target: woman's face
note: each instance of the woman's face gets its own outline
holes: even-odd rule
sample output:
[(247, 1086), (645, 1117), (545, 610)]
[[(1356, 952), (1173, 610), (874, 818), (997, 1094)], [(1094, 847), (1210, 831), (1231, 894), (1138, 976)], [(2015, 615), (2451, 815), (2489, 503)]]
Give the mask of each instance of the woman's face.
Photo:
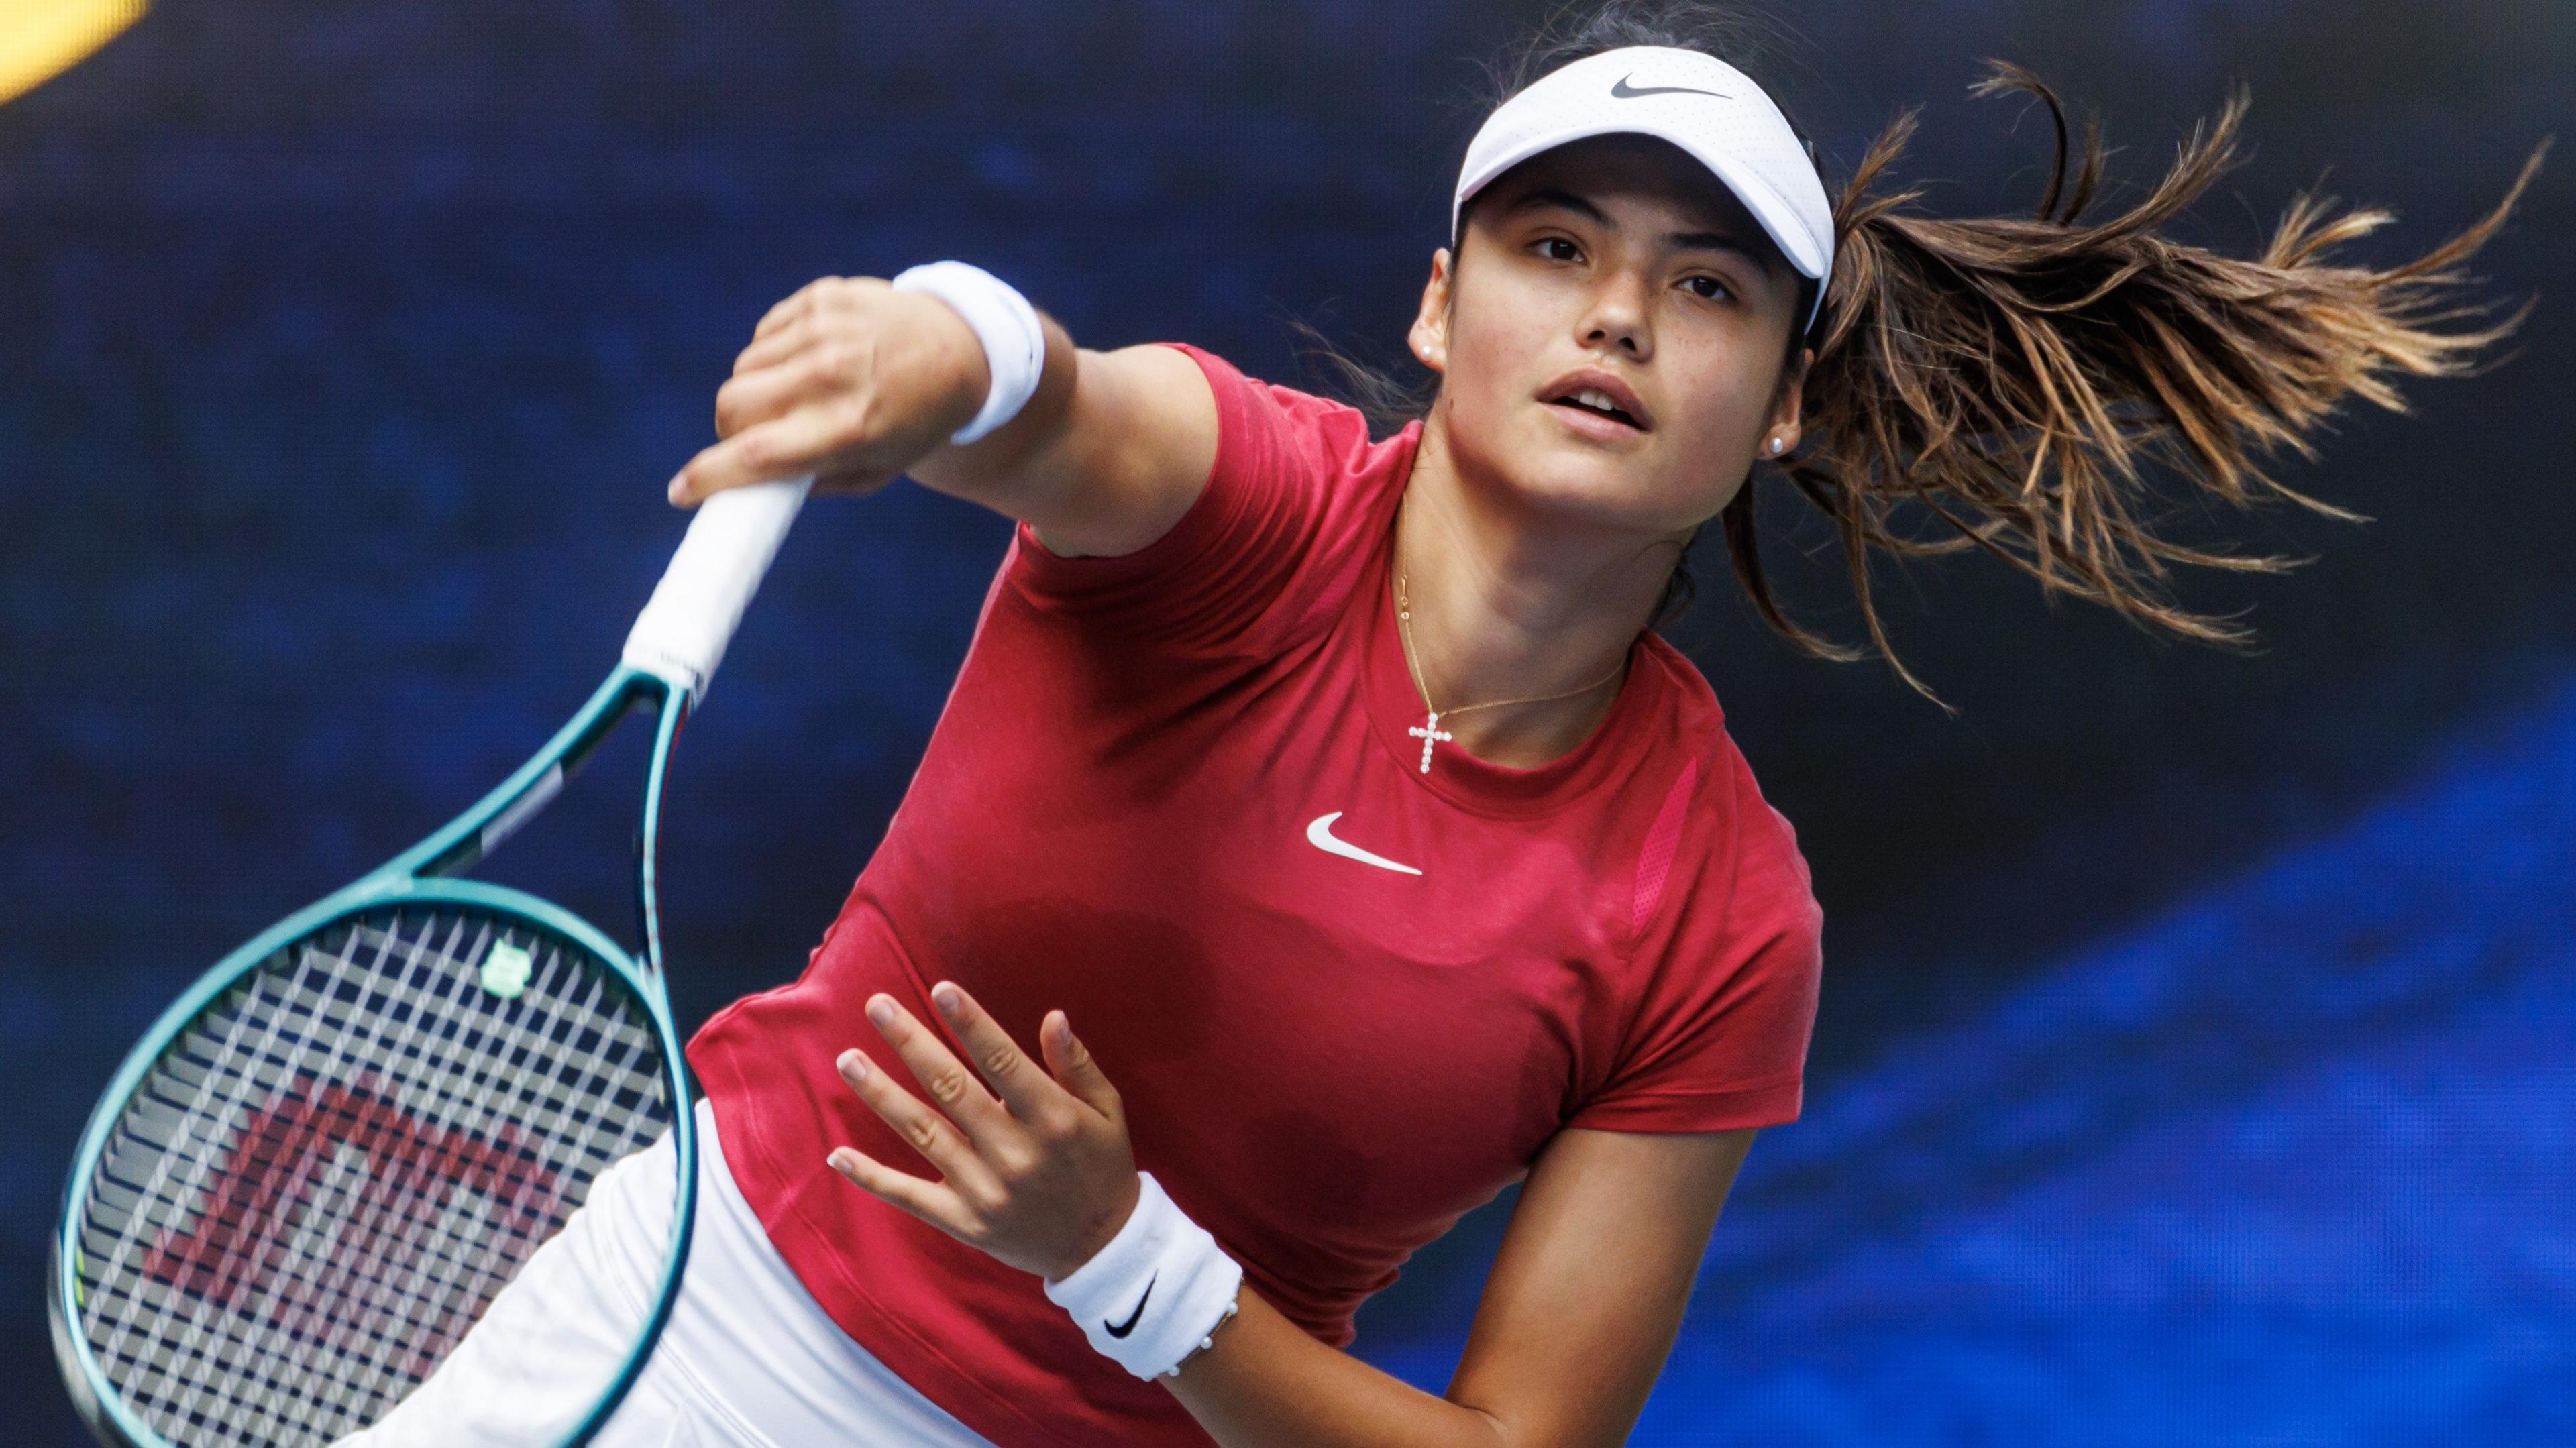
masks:
[(1680, 149), (1651, 138), (1614, 135), (1556, 148), (1511, 171), (1477, 196), (1457, 256), (1439, 252), (1411, 338), (1417, 357), (1444, 376), (1437, 414), (1462, 476), (1500, 482), (1524, 502), (1555, 517), (1625, 533), (1682, 534), (1713, 516), (1730, 500), (1771, 439), (1795, 446), (1804, 356), (1786, 373), (1800, 279), (1737, 198)]

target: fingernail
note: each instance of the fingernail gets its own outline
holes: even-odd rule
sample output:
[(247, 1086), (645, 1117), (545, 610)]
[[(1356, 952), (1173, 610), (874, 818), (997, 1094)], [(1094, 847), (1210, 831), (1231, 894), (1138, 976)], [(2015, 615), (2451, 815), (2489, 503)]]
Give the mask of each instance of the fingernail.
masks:
[(685, 496), (686, 474), (675, 475), (665, 491), (669, 501), (675, 504), (682, 502)]
[(934, 986), (931, 993), (934, 1001), (943, 1012), (954, 1015), (960, 1009), (960, 997), (958, 989), (953, 983), (943, 981)]
[(854, 1048), (843, 1053), (838, 1059), (837, 1065), (844, 1077), (854, 1082), (864, 1080), (868, 1071), (867, 1059), (863, 1053)]
[(870, 1020), (881, 1028), (890, 1026), (894, 1019), (894, 1008), (890, 998), (881, 995), (872, 999), (867, 1006), (867, 1014)]
[(855, 1169), (855, 1155), (845, 1148), (833, 1150), (827, 1158), (828, 1164), (846, 1175)]

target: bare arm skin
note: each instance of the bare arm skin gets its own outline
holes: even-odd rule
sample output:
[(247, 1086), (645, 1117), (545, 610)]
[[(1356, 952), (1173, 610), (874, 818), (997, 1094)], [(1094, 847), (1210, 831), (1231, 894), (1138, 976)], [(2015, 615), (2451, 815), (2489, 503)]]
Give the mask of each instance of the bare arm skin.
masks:
[[(1445, 1397), (1424, 1392), (1310, 1336), (1247, 1288), (1240, 1293), (1238, 1315), (1163, 1383), (1224, 1448), (1603, 1448), (1624, 1442), (1672, 1347), (1705, 1245), (1755, 1133), (1649, 1135), (1563, 1129), (1544, 1147), (1525, 1184), (1479, 1308), (1462, 1364)], [(890, 995), (872, 996), (868, 1015), (923, 1089), (919, 1096), (851, 1050), (839, 1061), (844, 1083), (940, 1171), (936, 1182), (890, 1167), (848, 1146), (834, 1150), (829, 1164), (857, 1186), (1003, 1261), (1056, 1281), (1097, 1253), (1132, 1212), (1137, 1181), (1120, 1097), (1058, 1010), (1040, 1024), (1041, 1061), (1032, 1061), (965, 991), (942, 981), (931, 996), (972, 1067)]]
[[(1523, 1190), (1447, 1396), (1428, 1394), (1312, 1338), (1247, 1288), (1235, 1319), (1166, 1386), (1225, 1448), (1586, 1448), (1623, 1442), (1670, 1352), (1704, 1248), (1754, 1133), (1653, 1135), (1564, 1130), (1542, 1151)], [(1014, 422), (966, 449), (944, 441), (979, 411), (990, 382), (976, 335), (946, 303), (869, 280), (826, 279), (800, 291), (766, 316), (717, 399), (717, 442), (673, 479), (673, 501), (689, 505), (720, 489), (813, 472), (825, 491), (871, 492), (901, 475), (1031, 524), (1050, 551), (1069, 556), (1132, 553), (1164, 535), (1198, 497), (1217, 450), (1215, 399), (1195, 362), (1168, 347), (1083, 352), (1052, 320), (1039, 392)], [(971, 1069), (890, 997), (881, 1029), (929, 1098), (927, 1102), (850, 1052), (841, 1065), (848, 1085), (941, 1170), (937, 1182), (896, 1170), (843, 1147), (831, 1163), (856, 1185), (1014, 1265), (1054, 1279), (1086, 1260), (1117, 1230), (1136, 1201), (1136, 1178), (1119, 1098), (1057, 1012), (1040, 1028), (1043, 1065), (1032, 1061), (961, 991), (940, 1005), (974, 1063)]]
[(1650, 1135), (1568, 1129), (1550, 1141), (1524, 1187), (1479, 1307), (1462, 1363), (1444, 1398), (1436, 1398), (1310, 1337), (1247, 1289), (1236, 1318), (1166, 1386), (1226, 1448), (1607, 1448), (1625, 1442), (1670, 1352), (1702, 1253), (1754, 1133)]
[(981, 347), (971, 328), (945, 302), (873, 279), (826, 278), (801, 289), (765, 316), (716, 399), (718, 442), (694, 458), (671, 483), (672, 501), (688, 506), (726, 488), (815, 472), (824, 491), (865, 493), (901, 475), (1033, 525), (1050, 551), (1069, 556), (1128, 554), (1161, 537), (1194, 503), (1215, 457), (1218, 426), (1213, 396), (1198, 365), (1173, 348), (1146, 346), (1105, 353), (1079, 350), (1058, 323), (1046, 318), (1047, 353), (1038, 393), (1012, 422), (970, 447), (954, 447), (945, 440), (979, 411), (991, 382)]

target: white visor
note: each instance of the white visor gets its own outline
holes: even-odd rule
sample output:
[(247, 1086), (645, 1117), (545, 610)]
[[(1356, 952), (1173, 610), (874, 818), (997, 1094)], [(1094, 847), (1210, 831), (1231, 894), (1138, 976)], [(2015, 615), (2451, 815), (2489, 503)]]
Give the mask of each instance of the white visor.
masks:
[(1569, 63), (1525, 88), (1496, 110), (1469, 145), (1453, 208), (1453, 239), (1466, 201), (1519, 163), (1565, 144), (1602, 135), (1639, 134), (1666, 140), (1702, 163), (1745, 205), (1801, 276), (1820, 282), (1807, 324), (1812, 326), (1832, 269), (1834, 234), (1831, 207), (1811, 157), (1778, 107), (1761, 87), (1734, 67), (1697, 51), (1643, 45), (1618, 49)]

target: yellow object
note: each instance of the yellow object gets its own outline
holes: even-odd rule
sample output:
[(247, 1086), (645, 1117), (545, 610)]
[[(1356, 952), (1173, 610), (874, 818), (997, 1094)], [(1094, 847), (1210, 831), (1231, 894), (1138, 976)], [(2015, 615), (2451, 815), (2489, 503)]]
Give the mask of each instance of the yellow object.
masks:
[(84, 59), (139, 19), (148, 7), (148, 0), (0, 0), (0, 104), (8, 101)]

